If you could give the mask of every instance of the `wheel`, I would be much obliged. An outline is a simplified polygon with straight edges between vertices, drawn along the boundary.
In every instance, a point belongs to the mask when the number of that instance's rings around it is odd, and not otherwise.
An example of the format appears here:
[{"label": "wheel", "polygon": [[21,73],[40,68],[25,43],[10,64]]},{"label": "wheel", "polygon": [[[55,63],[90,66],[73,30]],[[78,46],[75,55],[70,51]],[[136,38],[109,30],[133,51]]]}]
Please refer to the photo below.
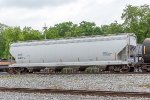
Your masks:
[{"label": "wheel", "polygon": [[111,72],[114,72],[115,66],[108,66],[107,70]]},{"label": "wheel", "polygon": [[126,73],[130,71],[130,68],[128,66],[124,66],[121,68],[121,72]]},{"label": "wheel", "polygon": [[8,68],[7,71],[7,73],[12,74],[17,74],[17,73],[14,68]]},{"label": "wheel", "polygon": [[142,72],[146,73],[147,71],[148,73],[147,69],[142,69]]},{"label": "wheel", "polygon": [[141,66],[142,73],[143,72],[148,72],[147,68],[148,69],[149,68],[145,65]]}]

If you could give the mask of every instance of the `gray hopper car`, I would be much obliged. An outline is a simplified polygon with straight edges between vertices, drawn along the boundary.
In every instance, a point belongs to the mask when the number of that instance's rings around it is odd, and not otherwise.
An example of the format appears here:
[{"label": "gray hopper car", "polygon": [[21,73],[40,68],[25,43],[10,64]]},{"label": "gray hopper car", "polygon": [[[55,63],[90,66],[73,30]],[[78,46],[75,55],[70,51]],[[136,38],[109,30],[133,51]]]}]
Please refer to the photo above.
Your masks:
[{"label": "gray hopper car", "polygon": [[9,67],[13,67],[18,68],[16,67],[29,68],[35,68],[33,67],[40,68],[46,68],[65,67],[69,67],[100,66],[106,66],[108,70],[109,69],[117,70],[118,66],[120,69],[118,70],[124,70],[129,69],[134,62],[135,64],[135,60],[133,56],[135,55],[135,49],[137,44],[136,42],[136,38],[135,34],[128,33],[124,34],[117,35],[103,36],[84,37],[76,38],[64,39],[52,40],[36,41],[28,42],[24,42],[12,43],[10,46],[10,53],[15,59],[16,63],[14,64],[9,65]]}]

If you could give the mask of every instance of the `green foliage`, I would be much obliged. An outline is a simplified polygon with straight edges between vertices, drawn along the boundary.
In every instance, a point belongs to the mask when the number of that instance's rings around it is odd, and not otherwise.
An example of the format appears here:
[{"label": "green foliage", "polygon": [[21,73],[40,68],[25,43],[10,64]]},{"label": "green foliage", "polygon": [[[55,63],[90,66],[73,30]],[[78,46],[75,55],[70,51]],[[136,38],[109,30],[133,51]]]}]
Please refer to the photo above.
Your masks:
[{"label": "green foliage", "polygon": [[111,34],[124,33],[124,29],[122,25],[123,24],[118,24],[116,20],[115,22],[110,24],[111,25],[102,25],[101,28],[104,34]]},{"label": "green foliage", "polygon": [[21,41],[32,40],[41,40],[42,39],[42,35],[41,34],[38,30],[34,30],[30,27],[24,27],[22,31],[20,32],[19,37],[21,38],[17,38]]},{"label": "green foliage", "polygon": [[138,42],[142,42],[145,38],[150,37],[150,9],[149,5],[137,6],[128,5],[124,10],[122,15],[122,19],[124,20],[123,26],[124,26],[126,32],[132,32],[136,34],[138,38]]},{"label": "green foliage", "polygon": [[97,26],[96,25],[94,22],[89,22],[83,21],[80,23],[78,24],[80,25],[74,24],[71,22],[65,22],[57,24],[52,27],[51,27],[45,32],[47,37],[47,39],[60,38],[70,37],[85,36],[96,35],[103,34],[101,28]]},{"label": "green foliage", "polygon": [[0,58],[3,53],[4,49],[3,42],[2,33],[0,33]]}]

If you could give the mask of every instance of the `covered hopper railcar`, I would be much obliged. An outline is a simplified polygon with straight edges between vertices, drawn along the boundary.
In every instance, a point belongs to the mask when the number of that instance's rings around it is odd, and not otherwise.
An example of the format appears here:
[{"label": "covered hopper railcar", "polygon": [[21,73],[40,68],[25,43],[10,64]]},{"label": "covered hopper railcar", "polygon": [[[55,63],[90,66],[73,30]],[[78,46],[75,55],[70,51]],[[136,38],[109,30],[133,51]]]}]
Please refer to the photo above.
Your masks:
[{"label": "covered hopper railcar", "polygon": [[15,59],[16,63],[9,66],[9,67],[18,68],[32,69],[37,68],[41,69],[62,68],[67,68],[65,67],[73,68],[77,67],[87,69],[85,68],[96,66],[99,68],[103,67],[105,69],[103,70],[122,71],[129,71],[132,66],[135,62],[134,56],[135,54],[135,49],[137,44],[136,41],[136,37],[135,35],[130,33],[130,34],[126,33],[126,34],[115,35],[105,36],[96,36],[88,37],[72,38],[68,39],[48,40],[40,41],[24,42],[12,43],[10,46],[10,53]]}]

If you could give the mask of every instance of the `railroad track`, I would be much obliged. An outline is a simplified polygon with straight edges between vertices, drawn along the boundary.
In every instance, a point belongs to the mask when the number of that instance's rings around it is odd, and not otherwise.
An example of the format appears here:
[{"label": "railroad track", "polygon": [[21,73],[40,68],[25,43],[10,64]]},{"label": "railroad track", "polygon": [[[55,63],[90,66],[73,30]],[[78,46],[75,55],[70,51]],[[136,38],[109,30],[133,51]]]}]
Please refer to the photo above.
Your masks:
[{"label": "railroad track", "polygon": [[148,98],[150,97],[150,93],[146,92],[127,92],[111,91],[102,91],[86,90],[71,90],[55,89],[44,89],[28,88],[12,88],[4,87],[0,87],[0,92],[11,92],[26,93],[45,93],[58,94],[62,94],[69,95],[67,94],[72,95],[84,95],[99,96],[112,96],[127,97],[148,97]]}]

